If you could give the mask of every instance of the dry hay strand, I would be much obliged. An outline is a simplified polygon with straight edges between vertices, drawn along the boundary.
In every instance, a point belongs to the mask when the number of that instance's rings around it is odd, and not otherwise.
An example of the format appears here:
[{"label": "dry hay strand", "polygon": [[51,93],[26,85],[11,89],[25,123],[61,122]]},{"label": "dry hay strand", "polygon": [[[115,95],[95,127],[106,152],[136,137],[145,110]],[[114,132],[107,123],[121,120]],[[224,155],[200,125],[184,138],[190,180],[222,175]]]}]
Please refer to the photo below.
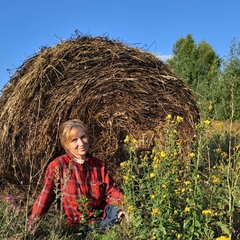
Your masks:
[{"label": "dry hay strand", "polygon": [[86,124],[91,140],[91,152],[107,163],[111,171],[115,172],[119,163],[127,157],[123,145],[123,141],[127,134],[141,140],[146,147],[150,146],[151,140],[144,141],[146,133],[154,131],[156,126],[164,126],[166,115],[180,116],[184,118],[179,131],[184,139],[189,139],[193,131],[194,123],[198,121],[199,115],[195,102],[189,89],[182,80],[175,76],[167,66],[153,55],[141,49],[129,46],[121,42],[103,37],[77,36],[51,47],[43,48],[34,56],[26,60],[13,76],[3,90],[0,100],[0,134],[1,142],[0,153],[1,169],[5,173],[2,177],[2,183],[7,180],[20,182],[23,186],[28,184],[30,180],[39,178],[40,172],[48,162],[63,152],[58,140],[58,130],[60,123],[72,118],[79,118]]}]

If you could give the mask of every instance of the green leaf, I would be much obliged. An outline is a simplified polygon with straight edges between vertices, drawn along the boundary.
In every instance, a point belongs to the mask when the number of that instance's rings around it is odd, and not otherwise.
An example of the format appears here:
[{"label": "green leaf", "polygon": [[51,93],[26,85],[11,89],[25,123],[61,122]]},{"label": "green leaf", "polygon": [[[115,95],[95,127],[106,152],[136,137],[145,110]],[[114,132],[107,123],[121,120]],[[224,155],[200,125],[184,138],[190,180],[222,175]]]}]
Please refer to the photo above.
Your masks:
[{"label": "green leaf", "polygon": [[190,223],[192,220],[193,219],[189,217],[188,219],[184,220],[183,227],[185,229],[189,228]]},{"label": "green leaf", "polygon": [[220,227],[223,233],[224,234],[230,235],[228,234],[230,234],[230,230],[227,224],[225,224],[221,222],[216,222],[215,224]]}]

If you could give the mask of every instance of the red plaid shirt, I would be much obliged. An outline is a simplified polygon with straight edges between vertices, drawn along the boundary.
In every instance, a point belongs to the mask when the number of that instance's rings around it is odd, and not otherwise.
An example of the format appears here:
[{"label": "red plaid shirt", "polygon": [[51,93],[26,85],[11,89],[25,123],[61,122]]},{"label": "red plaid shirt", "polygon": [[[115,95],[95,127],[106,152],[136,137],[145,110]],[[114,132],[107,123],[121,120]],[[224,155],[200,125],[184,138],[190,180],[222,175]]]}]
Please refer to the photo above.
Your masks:
[{"label": "red plaid shirt", "polygon": [[107,204],[121,205],[123,201],[123,194],[118,189],[107,171],[103,162],[96,158],[91,156],[88,156],[83,164],[80,164],[73,160],[73,157],[68,153],[57,158],[49,164],[46,170],[43,189],[33,205],[32,213],[30,219],[38,218],[48,211],[48,210],[55,199],[60,199],[67,218],[67,222],[71,225],[75,225],[79,224],[83,216],[83,211],[81,210],[82,204],[78,200],[85,196],[88,200],[87,206],[87,212],[88,218],[94,215],[93,210],[98,209],[103,210]]}]

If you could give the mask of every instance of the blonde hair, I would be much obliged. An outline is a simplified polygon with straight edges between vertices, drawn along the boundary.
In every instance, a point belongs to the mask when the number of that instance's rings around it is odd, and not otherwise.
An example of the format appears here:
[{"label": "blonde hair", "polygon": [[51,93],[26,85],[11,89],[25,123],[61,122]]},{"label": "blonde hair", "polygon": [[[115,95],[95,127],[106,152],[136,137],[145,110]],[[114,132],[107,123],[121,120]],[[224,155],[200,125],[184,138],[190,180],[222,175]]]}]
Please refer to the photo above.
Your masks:
[{"label": "blonde hair", "polygon": [[77,119],[73,119],[65,122],[60,125],[59,132],[60,142],[65,151],[67,152],[67,148],[66,145],[68,144],[69,138],[70,137],[69,134],[72,129],[79,128],[79,127],[83,128],[87,135],[87,133],[86,128],[82,122],[81,120]]}]

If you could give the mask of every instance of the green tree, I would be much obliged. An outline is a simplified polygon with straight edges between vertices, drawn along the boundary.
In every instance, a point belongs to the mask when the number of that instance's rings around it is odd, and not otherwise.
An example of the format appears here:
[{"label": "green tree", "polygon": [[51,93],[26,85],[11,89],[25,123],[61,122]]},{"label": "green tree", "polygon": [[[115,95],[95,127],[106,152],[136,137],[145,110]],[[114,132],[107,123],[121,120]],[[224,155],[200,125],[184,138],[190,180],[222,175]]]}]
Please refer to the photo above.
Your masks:
[{"label": "green tree", "polygon": [[168,63],[175,73],[185,81],[193,92],[200,108],[205,116],[208,117],[212,115],[208,108],[214,100],[214,96],[216,95],[216,86],[218,86],[218,82],[220,73],[220,62],[219,58],[211,46],[206,42],[202,41],[197,45],[192,37],[189,33],[185,38],[180,38],[175,44],[173,48],[173,56],[168,62]]},{"label": "green tree", "polygon": [[215,114],[219,120],[225,120],[231,118],[233,112],[233,120],[240,120],[240,44],[235,37],[233,38],[228,55],[225,59],[222,60],[222,64],[223,68],[220,80],[218,86],[218,93],[215,97]]},{"label": "green tree", "polygon": [[197,47],[194,41],[194,40],[190,34],[188,34],[186,38],[181,37],[174,45],[173,48],[173,56],[172,58],[168,60],[169,66],[170,65],[175,73],[182,78],[185,82],[191,86],[194,82],[196,77],[195,74],[195,64],[197,57]]}]

